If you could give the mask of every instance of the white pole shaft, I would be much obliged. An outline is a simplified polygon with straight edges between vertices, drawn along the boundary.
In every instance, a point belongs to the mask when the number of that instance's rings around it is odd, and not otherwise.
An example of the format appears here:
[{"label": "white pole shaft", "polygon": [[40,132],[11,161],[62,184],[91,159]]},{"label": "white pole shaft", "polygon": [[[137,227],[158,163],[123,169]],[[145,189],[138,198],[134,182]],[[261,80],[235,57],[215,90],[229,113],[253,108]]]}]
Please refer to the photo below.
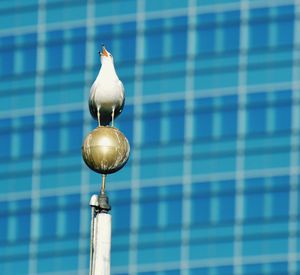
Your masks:
[{"label": "white pole shaft", "polygon": [[96,275],[110,275],[110,262],[111,240],[111,215],[106,213],[100,213],[96,215],[95,219],[94,246],[94,273]]},{"label": "white pole shaft", "polygon": [[94,235],[95,229],[94,225],[95,219],[95,209],[92,205],[91,210],[91,222],[90,239],[90,260],[89,271],[89,275],[93,275],[93,259],[94,249],[93,245],[94,241]]}]

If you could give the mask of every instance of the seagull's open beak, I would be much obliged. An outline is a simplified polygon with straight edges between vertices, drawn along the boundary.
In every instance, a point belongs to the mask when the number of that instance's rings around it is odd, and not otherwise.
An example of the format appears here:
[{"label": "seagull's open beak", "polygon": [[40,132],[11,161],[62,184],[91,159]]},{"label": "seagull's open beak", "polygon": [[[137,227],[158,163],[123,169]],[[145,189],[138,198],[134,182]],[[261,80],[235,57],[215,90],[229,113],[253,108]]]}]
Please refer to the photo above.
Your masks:
[{"label": "seagull's open beak", "polygon": [[107,50],[106,51],[105,46],[102,46],[102,55],[106,56],[107,58],[109,55],[109,54]]}]

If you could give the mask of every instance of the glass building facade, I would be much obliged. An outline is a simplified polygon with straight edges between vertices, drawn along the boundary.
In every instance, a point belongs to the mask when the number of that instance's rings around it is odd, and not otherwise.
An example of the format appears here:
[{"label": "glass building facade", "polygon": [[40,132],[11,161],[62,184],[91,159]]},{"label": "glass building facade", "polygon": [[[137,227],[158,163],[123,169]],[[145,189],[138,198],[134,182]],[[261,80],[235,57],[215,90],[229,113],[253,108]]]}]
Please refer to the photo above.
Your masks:
[{"label": "glass building facade", "polygon": [[123,114],[116,120],[118,126],[129,139],[132,151],[128,165],[119,172],[108,177],[107,188],[113,210],[112,275],[208,275],[300,274],[299,170],[300,110],[300,2],[296,0],[180,0],[89,0],[85,1],[39,0],[2,0],[0,6],[0,275],[25,274],[88,275],[90,218],[89,199],[91,194],[99,191],[101,178],[86,167],[81,158],[81,145],[85,135],[98,124],[89,115],[87,102],[90,88],[99,70],[100,61],[97,53],[103,43],[114,56],[117,72],[126,89],[126,103]]}]

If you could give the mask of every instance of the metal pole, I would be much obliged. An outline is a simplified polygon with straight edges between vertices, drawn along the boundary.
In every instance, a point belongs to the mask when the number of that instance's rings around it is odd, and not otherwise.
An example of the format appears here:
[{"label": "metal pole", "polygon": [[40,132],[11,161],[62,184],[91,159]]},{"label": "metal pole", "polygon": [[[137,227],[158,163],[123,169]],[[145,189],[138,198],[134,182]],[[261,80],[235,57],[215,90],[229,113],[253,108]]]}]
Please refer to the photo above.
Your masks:
[{"label": "metal pole", "polygon": [[95,233],[95,237],[94,250],[95,248],[94,257],[94,267],[95,275],[110,275],[110,262],[111,240],[111,215],[107,213],[98,213],[96,216]]},{"label": "metal pole", "polygon": [[90,232],[91,236],[90,243],[90,266],[89,275],[110,275],[110,261],[111,239],[111,215],[107,213],[111,209],[108,198],[106,195],[105,190],[101,189],[100,195],[92,195],[90,200],[91,212],[91,228]]},{"label": "metal pole", "polygon": [[94,253],[93,249],[93,245],[94,233],[93,235],[94,229],[94,219],[95,211],[94,207],[91,207],[91,222],[90,239],[90,254],[89,275],[93,275],[92,271],[93,259],[93,253]]},{"label": "metal pole", "polygon": [[90,239],[90,260],[89,271],[89,275],[94,275],[93,267],[94,255],[94,240],[95,222],[95,217],[96,209],[98,206],[98,196],[93,194],[90,200],[91,212],[91,220]]}]

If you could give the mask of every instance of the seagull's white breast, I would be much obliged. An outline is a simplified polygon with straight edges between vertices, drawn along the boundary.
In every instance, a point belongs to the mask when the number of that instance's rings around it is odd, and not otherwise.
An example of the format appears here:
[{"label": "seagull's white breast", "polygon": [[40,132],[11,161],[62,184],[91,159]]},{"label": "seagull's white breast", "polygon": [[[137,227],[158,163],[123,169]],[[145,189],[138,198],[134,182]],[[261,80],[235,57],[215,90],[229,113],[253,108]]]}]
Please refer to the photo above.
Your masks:
[{"label": "seagull's white breast", "polygon": [[98,79],[98,81],[96,80],[93,85],[91,89],[91,94],[95,95],[94,96],[94,99],[97,105],[117,104],[121,104],[123,100],[124,96],[124,89],[122,84],[119,80],[111,81],[104,81],[106,80],[101,81],[101,79]]},{"label": "seagull's white breast", "polygon": [[99,73],[96,79],[91,88],[90,92],[90,96],[100,110],[112,112],[112,108],[116,108],[122,106],[124,99],[124,87],[122,83],[119,79],[114,69],[113,64],[103,64]]}]

